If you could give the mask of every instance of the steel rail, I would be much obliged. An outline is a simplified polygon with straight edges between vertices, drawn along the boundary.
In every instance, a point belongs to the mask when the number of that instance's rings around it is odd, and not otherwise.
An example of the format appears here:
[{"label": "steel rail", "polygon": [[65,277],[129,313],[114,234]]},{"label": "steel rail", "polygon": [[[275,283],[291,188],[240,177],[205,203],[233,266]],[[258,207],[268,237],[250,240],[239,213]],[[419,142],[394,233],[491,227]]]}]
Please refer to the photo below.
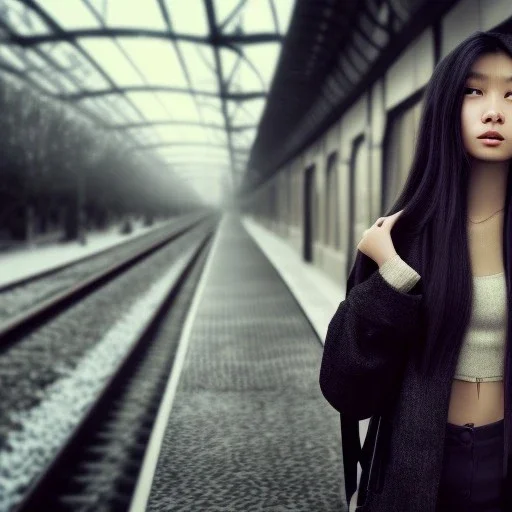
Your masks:
[{"label": "steel rail", "polygon": [[[11,290],[19,286],[25,285],[40,279],[57,273],[63,270],[106,254],[113,252],[118,249],[140,241],[149,236],[153,236],[159,231],[163,231],[170,228],[168,221],[164,224],[134,238],[130,238],[122,241],[113,246],[107,247],[98,251],[55,266],[6,283],[0,285],[0,294]],[[197,216],[189,214],[173,220],[172,223],[181,222],[186,222],[190,219],[195,219]]]},{"label": "steel rail", "polygon": [[138,263],[185,233],[205,220],[201,218],[179,227],[171,233],[151,245],[100,271],[75,284],[71,287],[37,304],[24,312],[13,317],[0,325],[0,353],[21,339],[30,332],[67,309],[80,300]]},{"label": "steel rail", "polygon": [[[41,505],[47,500],[54,500],[56,495],[61,494],[63,490],[58,488],[58,480],[73,463],[74,458],[80,457],[88,438],[95,437],[90,433],[95,432],[108,415],[120,392],[132,376],[151,343],[156,339],[155,333],[164,320],[175,298],[179,293],[203,252],[208,249],[208,245],[218,223],[216,220],[212,230],[208,231],[193,248],[192,253],[179,270],[177,276],[164,300],[158,305],[144,327],[139,337],[120,362],[116,370],[100,392],[97,399],[89,408],[80,421],[75,427],[56,455],[31,485],[25,494],[23,500],[15,506],[12,512],[27,512],[40,509]],[[142,423],[152,424],[158,410],[158,402],[145,413],[146,417]],[[134,487],[138,472],[137,468],[132,468],[132,486]],[[141,449],[137,455],[141,465],[145,450]],[[96,447],[101,453],[101,447]],[[162,387],[165,383],[157,384]]]}]

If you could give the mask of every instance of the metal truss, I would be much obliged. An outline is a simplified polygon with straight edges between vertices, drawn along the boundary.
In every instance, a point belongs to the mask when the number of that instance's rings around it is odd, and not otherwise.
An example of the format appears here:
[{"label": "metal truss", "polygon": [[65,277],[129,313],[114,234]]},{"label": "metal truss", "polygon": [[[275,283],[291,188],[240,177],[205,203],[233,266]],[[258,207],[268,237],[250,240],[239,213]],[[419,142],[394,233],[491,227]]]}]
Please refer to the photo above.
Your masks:
[{"label": "metal truss", "polygon": [[[283,43],[276,8],[275,0],[266,0],[271,8],[273,23],[268,32],[246,34],[240,29],[227,33],[225,29],[241,16],[249,0],[240,0],[227,16],[222,20],[217,19],[213,0],[203,0],[208,32],[204,37],[178,32],[173,27],[172,17],[164,0],[146,0],[155,2],[162,17],[165,30],[150,30],[139,27],[122,28],[110,27],[106,21],[107,17],[108,0],[103,1],[103,9],[97,9],[90,0],[80,0],[97,22],[98,28],[66,30],[45,8],[43,0],[17,0],[25,10],[27,15],[36,16],[48,29],[47,33],[27,33],[8,23],[2,16],[9,8],[0,9],[0,48],[15,49],[18,55],[26,64],[26,68],[21,70],[4,62],[0,64],[0,70],[17,76],[48,96],[65,101],[89,117],[92,121],[106,130],[123,132],[124,138],[128,137],[134,150],[156,149],[170,145],[190,148],[191,161],[199,161],[194,154],[197,144],[185,141],[170,143],[165,141],[148,144],[138,138],[136,133],[138,128],[165,126],[175,126],[179,137],[179,126],[197,127],[226,133],[227,144],[223,145],[205,141],[201,146],[226,148],[229,155],[229,166],[235,189],[240,184],[241,176],[245,171],[249,148],[237,146],[234,135],[258,129],[259,119],[255,119],[253,124],[236,125],[233,118],[238,109],[244,109],[244,103],[256,99],[266,98],[268,93],[263,79],[258,70],[258,63],[250,60],[245,50],[248,46],[271,42]],[[118,37],[129,38],[149,38],[169,42],[175,52],[186,82],[186,87],[173,87],[150,83],[131,57],[118,42]],[[140,78],[142,85],[122,87],[80,42],[89,38],[110,40],[126,58]],[[218,93],[195,88],[187,62],[180,49],[179,42],[211,46],[214,56],[214,66],[210,69],[217,79]],[[80,77],[80,63],[64,66],[54,54],[55,49],[64,43],[70,45],[83,61],[104,80],[108,87],[94,88],[85,86]],[[85,104],[84,100],[102,99],[106,103],[116,97],[123,99],[141,120],[111,123],[111,116],[98,114]],[[159,91],[168,94],[188,94],[193,100],[199,121],[175,120],[158,95]],[[134,92],[153,95],[168,115],[168,120],[152,120],[147,118],[130,96]],[[250,67],[261,82],[261,90],[241,91],[236,81],[238,71],[242,63]],[[33,76],[27,52],[31,52],[45,63],[44,77],[58,92],[52,91]],[[206,122],[204,101],[210,98],[219,99],[223,124]],[[230,74],[224,70],[220,52],[225,48],[237,58]],[[228,102],[237,103],[232,113],[228,112]],[[73,85],[74,91],[70,92],[66,84],[67,79]],[[112,113],[117,108],[111,103]]]},{"label": "metal truss", "polygon": [[[106,129],[122,131],[123,130],[127,130],[135,128],[140,128],[152,126],[177,126],[204,127],[211,129],[225,131],[225,125],[210,123],[200,122],[180,121],[170,120],[168,121],[156,121],[136,123],[129,123],[122,125],[120,124],[107,126]],[[241,132],[254,129],[254,125],[239,125],[232,128],[232,133]]]},{"label": "metal truss", "polygon": [[115,94],[131,92],[168,92],[181,94],[186,93],[196,96],[203,96],[228,100],[239,101],[248,101],[254,99],[266,97],[266,93],[262,91],[242,93],[230,93],[224,91],[220,94],[213,93],[208,91],[201,91],[188,88],[181,88],[162,86],[145,85],[143,86],[120,87],[101,90],[85,91],[78,93],[57,95],[56,97],[63,100],[78,100]]},{"label": "metal truss", "polygon": [[241,44],[255,44],[269,42],[283,42],[283,37],[277,34],[267,33],[244,35],[221,36],[216,40],[211,37],[199,37],[183,34],[172,33],[145,29],[123,29],[104,28],[106,29],[73,30],[58,34],[48,34],[33,36],[25,36],[13,35],[6,41],[20,46],[27,47],[49,42],[72,42],[79,38],[98,37],[110,38],[115,37],[147,37],[163,39],[171,41],[182,41],[206,44],[216,44],[219,46],[231,47]]}]

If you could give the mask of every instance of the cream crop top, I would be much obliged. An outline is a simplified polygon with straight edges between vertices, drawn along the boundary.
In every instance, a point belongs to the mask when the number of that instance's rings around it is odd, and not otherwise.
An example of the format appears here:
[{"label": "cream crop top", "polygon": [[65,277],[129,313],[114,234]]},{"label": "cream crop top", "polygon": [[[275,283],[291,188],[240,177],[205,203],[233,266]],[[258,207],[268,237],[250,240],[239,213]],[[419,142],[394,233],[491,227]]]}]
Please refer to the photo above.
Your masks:
[{"label": "cream crop top", "polygon": [[[472,382],[501,381],[504,375],[504,363],[507,315],[505,273],[484,276],[473,276],[473,307],[469,323],[464,338],[455,372],[454,378]],[[420,278],[419,274],[396,254],[382,265],[379,269],[380,274],[389,284],[399,291],[406,293],[413,288]]]}]

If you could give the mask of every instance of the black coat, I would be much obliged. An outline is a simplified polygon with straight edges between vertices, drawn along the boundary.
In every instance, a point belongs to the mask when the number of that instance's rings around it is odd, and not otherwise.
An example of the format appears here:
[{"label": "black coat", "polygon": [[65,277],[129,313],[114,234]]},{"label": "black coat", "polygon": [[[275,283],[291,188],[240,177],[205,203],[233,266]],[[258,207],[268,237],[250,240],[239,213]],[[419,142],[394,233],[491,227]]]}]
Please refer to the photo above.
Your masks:
[{"label": "black coat", "polygon": [[[424,275],[408,293],[397,291],[379,273],[377,263],[359,251],[348,279],[346,297],[340,304],[329,325],[325,343],[320,373],[320,385],[323,395],[340,414],[342,433],[345,485],[348,500],[356,488],[356,463],[360,458],[362,470],[358,496],[358,511],[383,512],[435,512],[443,459],[445,433],[451,388],[455,365],[445,364],[433,378],[425,378],[418,372],[411,356],[411,349],[422,334],[421,319]],[[401,258],[421,275],[421,256],[420,237],[416,236],[396,248]],[[510,467],[510,407],[505,399],[505,443]],[[358,421],[371,417],[368,433],[360,453]],[[510,355],[510,318],[507,333],[507,355]],[[507,490],[512,488],[511,470],[507,469]],[[506,394],[510,395],[511,386],[506,384]],[[511,294],[507,285],[507,298]]]}]

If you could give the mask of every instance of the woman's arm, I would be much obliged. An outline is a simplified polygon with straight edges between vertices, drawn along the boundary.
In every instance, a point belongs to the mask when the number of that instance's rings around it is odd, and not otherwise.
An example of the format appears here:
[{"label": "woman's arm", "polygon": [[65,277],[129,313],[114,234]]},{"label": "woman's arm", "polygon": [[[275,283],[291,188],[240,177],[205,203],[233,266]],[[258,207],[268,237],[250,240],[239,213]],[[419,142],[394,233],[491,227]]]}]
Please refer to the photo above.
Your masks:
[{"label": "woman's arm", "polygon": [[369,278],[351,288],[345,300],[341,302],[329,325],[326,337],[320,373],[320,385],[323,395],[335,409],[353,419],[363,419],[385,410],[386,406],[395,396],[402,378],[403,368],[410,344],[414,342],[415,330],[418,326],[422,295],[407,293],[421,277],[396,254],[371,274]]}]

